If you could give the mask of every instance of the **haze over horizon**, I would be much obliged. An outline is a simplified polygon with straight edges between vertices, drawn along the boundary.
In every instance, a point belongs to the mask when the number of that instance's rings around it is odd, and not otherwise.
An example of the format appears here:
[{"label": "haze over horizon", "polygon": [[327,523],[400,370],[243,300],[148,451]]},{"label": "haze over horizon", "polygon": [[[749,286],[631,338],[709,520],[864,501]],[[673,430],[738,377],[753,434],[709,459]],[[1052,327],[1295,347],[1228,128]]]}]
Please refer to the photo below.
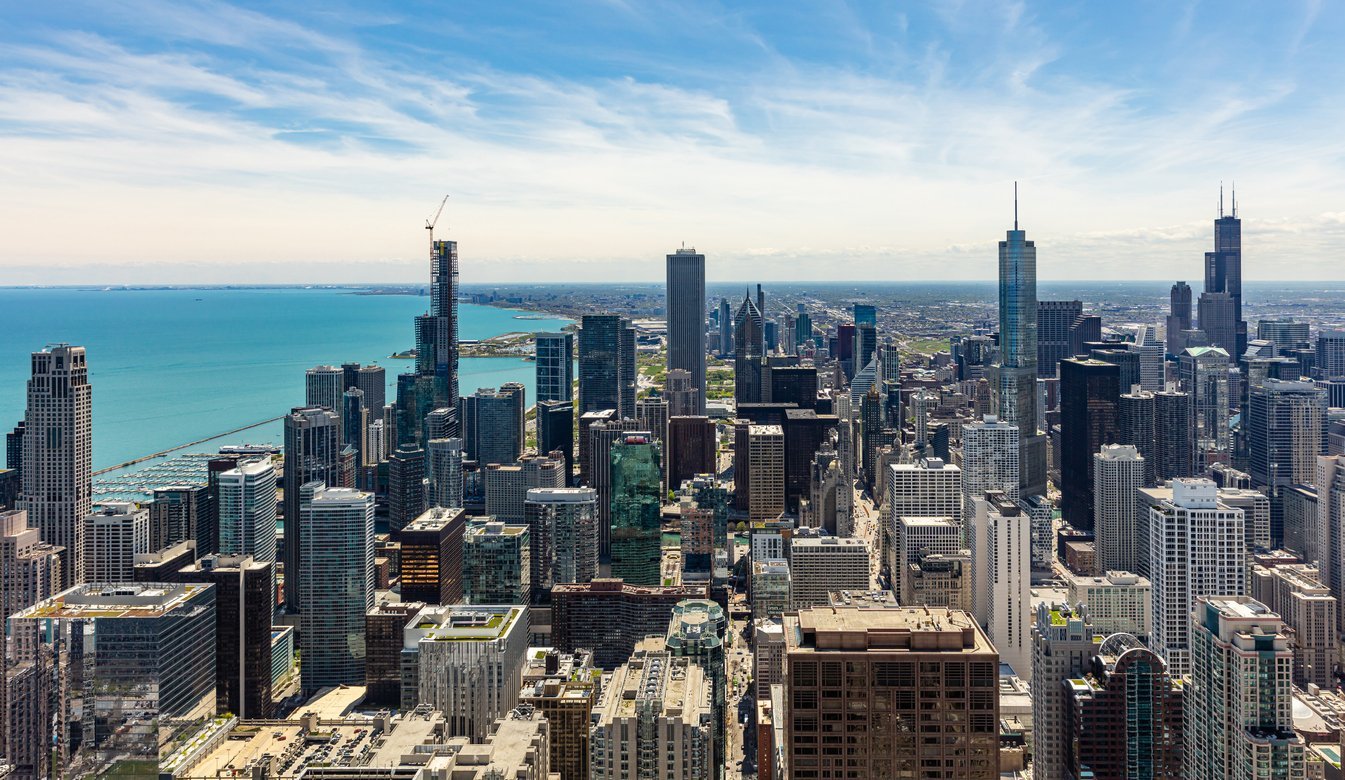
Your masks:
[{"label": "haze over horizon", "polygon": [[453,194],[436,235],[459,240],[464,283],[662,280],[664,255],[684,241],[707,253],[710,282],[792,276],[796,282],[994,279],[996,245],[1013,222],[1012,181],[1020,181],[1022,226],[1038,246],[1041,280],[1199,279],[1223,181],[1228,210],[1236,179],[1248,280],[1339,280],[1345,231],[1345,108],[1334,93],[1345,72],[1334,46],[1345,31],[1345,8],[1317,2],[1029,7],[1022,4],[959,2],[898,12],[869,3],[796,5],[609,1],[550,6],[541,3],[396,6],[194,3],[14,7],[0,36],[0,199],[8,218],[0,236],[0,284],[411,283],[424,278],[428,250],[423,223],[446,192]]}]

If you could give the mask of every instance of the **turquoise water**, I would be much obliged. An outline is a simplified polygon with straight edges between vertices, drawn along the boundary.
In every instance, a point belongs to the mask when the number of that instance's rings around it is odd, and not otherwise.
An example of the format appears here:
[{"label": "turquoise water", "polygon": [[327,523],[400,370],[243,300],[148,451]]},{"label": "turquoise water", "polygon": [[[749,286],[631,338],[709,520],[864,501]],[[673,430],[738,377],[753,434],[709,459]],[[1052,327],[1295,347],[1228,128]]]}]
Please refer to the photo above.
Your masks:
[{"label": "turquoise water", "polygon": [[[102,290],[0,288],[0,429],[7,432],[22,418],[31,352],[60,341],[86,346],[93,390],[93,463],[95,470],[286,413],[304,401],[304,370],[317,364],[379,363],[387,369],[389,402],[395,397],[395,375],[412,369],[412,361],[388,359],[389,354],[414,346],[413,317],[426,309],[429,298],[400,295],[353,295],[349,290],[309,289]],[[524,312],[464,304],[460,306],[460,339],[472,340],[515,331],[557,330],[570,321],[557,319],[515,319]],[[459,384],[463,394],[511,381],[524,382],[531,405],[535,383],[533,362],[507,358],[462,359]],[[280,425],[274,423],[210,442],[211,446],[227,443],[279,443]]]}]

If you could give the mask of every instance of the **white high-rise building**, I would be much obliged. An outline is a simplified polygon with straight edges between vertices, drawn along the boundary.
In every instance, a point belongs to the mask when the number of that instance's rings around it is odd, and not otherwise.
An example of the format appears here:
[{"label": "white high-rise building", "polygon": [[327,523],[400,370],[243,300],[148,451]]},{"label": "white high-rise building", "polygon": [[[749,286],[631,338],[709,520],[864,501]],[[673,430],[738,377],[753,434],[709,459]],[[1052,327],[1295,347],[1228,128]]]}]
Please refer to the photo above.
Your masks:
[{"label": "white high-rise building", "polygon": [[962,470],[964,522],[969,522],[976,498],[983,497],[990,490],[1000,491],[1013,501],[1019,499],[1019,426],[998,420],[995,415],[985,415],[982,421],[968,423],[962,427]]},{"label": "white high-rise building", "polygon": [[1032,651],[1031,698],[1034,741],[1033,762],[1033,780],[1065,780],[1073,774],[1067,770],[1067,742],[1070,732],[1065,723],[1074,716],[1065,680],[1085,676],[1098,652],[1098,644],[1101,640],[1085,606],[1038,603],[1032,627]]},{"label": "white high-rise building", "polygon": [[94,513],[84,519],[84,568],[87,581],[94,583],[118,583],[134,581],[134,564],[136,555],[152,552],[150,544],[149,511],[130,502],[111,502],[98,505]]},{"label": "white high-rise building", "polygon": [[828,592],[845,590],[866,592],[871,589],[869,548],[867,542],[857,538],[829,537],[795,538],[790,543],[791,608],[795,610],[829,604]]},{"label": "white high-rise building", "polygon": [[1164,341],[1158,338],[1155,326],[1145,325],[1136,329],[1136,341],[1128,346],[1129,351],[1139,353],[1140,385],[1143,390],[1153,392],[1162,390],[1165,382],[1165,361],[1166,346]]},{"label": "white high-rise building", "polygon": [[344,369],[338,366],[320,365],[306,371],[305,382],[305,402],[307,407],[319,407],[340,413],[342,409],[342,398],[348,388],[344,387]]},{"label": "white high-rise building", "polygon": [[1147,488],[1139,491],[1147,497],[1148,556],[1152,586],[1152,648],[1167,662],[1170,673],[1177,676],[1190,673],[1190,612],[1197,597],[1207,595],[1242,596],[1246,591],[1246,555],[1243,511],[1220,503],[1216,486],[1210,479],[1173,479],[1171,488]]},{"label": "white high-rise building", "polygon": [[22,438],[23,463],[21,491],[17,508],[27,511],[29,524],[39,530],[43,541],[64,548],[62,563],[62,590],[83,582],[83,521],[92,511],[91,393],[84,347],[59,344],[31,354],[31,377],[28,383],[24,434]]},{"label": "white high-rise building", "polygon": [[217,477],[218,491],[217,517],[218,525],[219,553],[226,555],[249,555],[259,562],[272,564],[273,593],[277,550],[277,476],[275,468],[269,456],[240,462],[237,467],[220,473]]},{"label": "white high-rise building", "polygon": [[932,413],[939,403],[938,395],[926,389],[919,389],[912,397],[910,402],[912,421],[915,437],[914,443],[917,448],[923,448],[928,443],[928,423]]},{"label": "white high-rise building", "polygon": [[350,488],[329,488],[321,484],[309,496],[305,490],[299,521],[302,525],[300,559],[307,570],[300,582],[300,600],[305,606],[300,619],[302,654],[301,675],[303,691],[310,693],[331,686],[363,684],[365,659],[365,614],[374,607],[374,495]]},{"label": "white high-rise building", "polygon": [[1216,595],[1198,598],[1187,616],[1191,634],[1189,681],[1184,690],[1184,763],[1188,780],[1295,780],[1306,777],[1304,740],[1294,730],[1291,674],[1294,656],[1280,617],[1256,600],[1246,596]]},{"label": "white high-rise building", "polygon": [[969,530],[973,567],[973,614],[986,631],[1002,660],[1010,665],[1016,673],[1030,682],[1032,673],[1030,632],[1031,616],[1031,568],[1030,564],[1031,534],[1031,518],[1002,492],[990,490],[985,497],[974,499],[975,513]]},{"label": "white high-rise building", "polygon": [[899,545],[900,521],[903,517],[949,518],[960,520],[962,516],[962,469],[937,458],[927,458],[915,463],[892,464],[887,471],[886,500],[887,523],[882,530],[883,558],[891,575],[898,576],[905,562],[897,563],[896,554]]},{"label": "white high-rise building", "polygon": [[1090,620],[1098,634],[1105,636],[1117,633],[1127,633],[1142,638],[1147,637],[1149,633],[1152,585],[1148,579],[1126,571],[1108,571],[1102,576],[1077,575],[1067,571],[1063,577],[1068,593],[1068,603],[1087,606]]},{"label": "white high-rise building", "polygon": [[529,630],[527,607],[520,605],[425,606],[404,629],[403,660],[403,709],[412,709],[423,703],[445,714],[448,736],[469,736],[475,741],[484,740],[494,719],[502,717],[517,705],[527,653]]},{"label": "white high-rise building", "polygon": [[1136,567],[1136,514],[1138,503],[1137,490],[1145,486],[1145,460],[1133,445],[1103,445],[1094,458],[1094,525],[1098,566],[1101,571],[1134,571]]}]

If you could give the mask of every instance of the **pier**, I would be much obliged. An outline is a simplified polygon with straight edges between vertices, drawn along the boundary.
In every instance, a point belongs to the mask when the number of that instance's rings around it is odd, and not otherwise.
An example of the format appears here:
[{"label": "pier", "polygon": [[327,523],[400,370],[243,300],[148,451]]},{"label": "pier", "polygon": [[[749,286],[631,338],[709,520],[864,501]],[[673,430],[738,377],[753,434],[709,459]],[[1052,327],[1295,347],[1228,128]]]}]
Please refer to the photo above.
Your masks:
[{"label": "pier", "polygon": [[102,469],[93,472],[92,476],[95,477],[115,471],[133,466],[162,457],[177,451],[202,444],[218,438],[235,434],[281,420],[284,416],[278,416],[215,434],[127,461]]}]

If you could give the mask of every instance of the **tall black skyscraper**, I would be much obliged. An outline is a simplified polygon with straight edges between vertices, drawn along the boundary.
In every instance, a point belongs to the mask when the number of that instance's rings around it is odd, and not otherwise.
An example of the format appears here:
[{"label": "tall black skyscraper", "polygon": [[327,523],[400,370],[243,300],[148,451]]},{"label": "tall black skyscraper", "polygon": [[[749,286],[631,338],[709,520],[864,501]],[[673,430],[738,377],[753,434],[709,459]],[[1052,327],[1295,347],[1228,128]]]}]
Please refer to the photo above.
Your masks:
[{"label": "tall black skyscraper", "polygon": [[[1232,198],[1232,212],[1226,216],[1223,209],[1223,194],[1221,187],[1219,217],[1215,222],[1215,251],[1205,253],[1204,293],[1201,297],[1201,329],[1206,331],[1212,343],[1225,349],[1235,360],[1245,352],[1247,340],[1247,326],[1242,314],[1242,279],[1241,224],[1237,214],[1235,189]],[[1232,343],[1225,344],[1220,341],[1227,326],[1223,321],[1231,318]],[[1213,322],[1208,325],[1205,320],[1207,310]],[[1218,294],[1228,295],[1228,302],[1218,298]],[[1220,336],[1211,330],[1210,325],[1214,325]]]},{"label": "tall black skyscraper", "polygon": [[1089,530],[1093,528],[1094,456],[1104,444],[1116,443],[1119,366],[1097,360],[1072,358],[1060,362],[1061,459],[1061,506],[1063,519],[1074,527]]},{"label": "tall black skyscraper", "polygon": [[1170,312],[1166,321],[1166,348],[1168,353],[1175,355],[1185,348],[1182,338],[1181,332],[1192,328],[1192,292],[1190,286],[1184,281],[1178,281],[1170,289]]},{"label": "tall black skyscraper", "polygon": [[618,418],[635,416],[635,391],[637,379],[634,331],[628,320],[618,315],[583,315],[579,335],[579,389],[580,413],[611,409],[616,410]]},{"label": "tall black skyscraper", "polygon": [[696,395],[695,415],[704,414],[706,385],[705,288],[705,255],[684,247],[666,256],[666,305],[668,341],[667,368],[688,370]]},{"label": "tall black skyscraper", "polygon": [[[761,402],[763,395],[763,367],[765,351],[764,320],[758,304],[753,301],[749,293],[745,297],[734,319],[733,333],[734,341],[735,401],[739,404]],[[758,300],[763,299],[759,292]]]},{"label": "tall black skyscraper", "polygon": [[1170,388],[1154,393],[1155,483],[1160,484],[1171,479],[1194,476],[1194,453],[1191,396],[1185,392]]},{"label": "tall black skyscraper", "polygon": [[[401,375],[398,379],[398,437],[400,442],[424,446],[424,417],[433,410],[442,408],[457,409],[459,393],[458,385],[459,355],[457,297],[459,269],[456,241],[436,240],[431,239],[430,311],[415,318],[416,366],[414,375]],[[457,429],[450,431],[451,435],[457,435]]]}]

